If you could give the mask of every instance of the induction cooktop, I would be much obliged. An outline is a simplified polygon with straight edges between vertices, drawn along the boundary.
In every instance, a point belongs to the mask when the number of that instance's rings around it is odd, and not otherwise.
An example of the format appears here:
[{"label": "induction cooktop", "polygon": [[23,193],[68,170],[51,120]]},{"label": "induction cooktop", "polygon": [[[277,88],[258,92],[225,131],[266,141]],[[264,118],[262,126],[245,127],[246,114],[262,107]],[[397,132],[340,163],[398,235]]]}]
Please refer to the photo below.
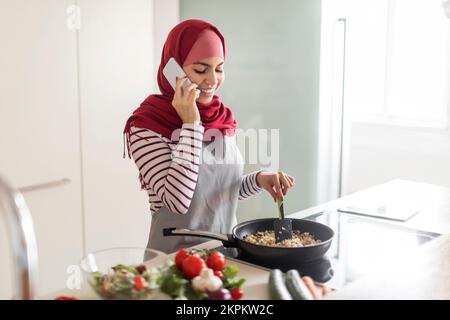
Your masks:
[{"label": "induction cooktop", "polygon": [[268,261],[262,262],[253,260],[237,248],[226,248],[222,246],[215,249],[229,257],[271,269],[277,268],[286,271],[290,269],[297,269],[302,276],[310,276],[315,282],[326,284],[331,287],[338,289],[352,282],[358,278],[381,267],[385,268],[399,260],[413,250],[425,243],[441,235],[440,234],[412,229],[402,226],[369,218],[352,215],[337,211],[328,211],[315,214],[304,219],[315,221],[329,226],[336,232],[331,247],[323,258],[309,263],[292,265],[286,264],[281,264],[277,261]]}]

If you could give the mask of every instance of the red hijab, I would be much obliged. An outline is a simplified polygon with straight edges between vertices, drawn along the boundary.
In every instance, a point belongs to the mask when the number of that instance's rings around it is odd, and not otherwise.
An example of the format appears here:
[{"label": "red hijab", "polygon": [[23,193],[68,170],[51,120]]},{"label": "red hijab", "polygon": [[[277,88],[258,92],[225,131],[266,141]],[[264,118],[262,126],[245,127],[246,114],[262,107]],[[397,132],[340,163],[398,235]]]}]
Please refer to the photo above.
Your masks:
[{"label": "red hijab", "polygon": [[[173,131],[182,127],[182,121],[173,107],[172,103],[174,91],[162,72],[166,64],[171,57],[174,57],[180,66],[183,66],[185,61],[201,32],[207,29],[214,31],[221,40],[223,49],[223,56],[225,59],[225,42],[223,37],[219,30],[213,25],[205,21],[197,19],[190,19],[180,23],[171,30],[165,43],[161,58],[161,62],[158,71],[158,84],[161,94],[153,94],[146,98],[126,122],[124,133],[127,137],[128,153],[130,157],[129,139],[130,127],[134,126],[142,128],[146,128],[161,134],[170,140]],[[199,110],[202,123],[206,130],[211,129],[220,129],[223,135],[234,135],[237,123],[233,116],[233,112],[221,102],[218,96],[214,95],[212,101],[208,104],[196,103]]]}]

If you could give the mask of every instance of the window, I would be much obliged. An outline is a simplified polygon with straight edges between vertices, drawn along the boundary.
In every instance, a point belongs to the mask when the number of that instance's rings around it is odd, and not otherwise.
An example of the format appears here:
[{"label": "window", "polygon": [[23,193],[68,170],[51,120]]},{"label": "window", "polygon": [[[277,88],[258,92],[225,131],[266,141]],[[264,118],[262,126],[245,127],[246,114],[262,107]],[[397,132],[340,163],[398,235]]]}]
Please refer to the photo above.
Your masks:
[{"label": "window", "polygon": [[345,83],[345,107],[351,111],[353,121],[366,121],[387,124],[437,128],[448,128],[449,102],[450,38],[449,27],[450,21],[445,15],[441,0],[342,0],[341,14],[345,15],[347,25]]}]

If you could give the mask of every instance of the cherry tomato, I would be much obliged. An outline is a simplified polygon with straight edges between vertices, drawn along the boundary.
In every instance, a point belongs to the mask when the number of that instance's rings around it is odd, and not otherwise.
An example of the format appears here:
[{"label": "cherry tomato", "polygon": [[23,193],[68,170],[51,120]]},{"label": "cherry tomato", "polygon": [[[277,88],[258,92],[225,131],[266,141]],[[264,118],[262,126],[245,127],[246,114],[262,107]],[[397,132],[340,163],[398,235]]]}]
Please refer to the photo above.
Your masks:
[{"label": "cherry tomato", "polygon": [[184,259],[189,256],[189,253],[187,249],[185,248],[179,249],[175,257],[175,263],[178,268],[178,269],[182,271],[182,264]]},{"label": "cherry tomato", "polygon": [[222,280],[224,279],[223,273],[220,271],[214,271],[214,275]]},{"label": "cherry tomato", "polygon": [[242,298],[243,294],[243,290],[240,288],[238,287],[231,290],[231,295],[234,300],[238,300]]},{"label": "cherry tomato", "polygon": [[134,288],[138,291],[142,291],[145,287],[145,281],[143,277],[139,275],[137,275],[134,280]]},{"label": "cherry tomato", "polygon": [[187,279],[191,279],[199,275],[202,269],[206,268],[206,265],[204,261],[198,254],[193,254],[195,255],[190,255],[183,260],[182,265],[182,271],[184,275]]},{"label": "cherry tomato", "polygon": [[222,271],[226,264],[226,260],[224,255],[221,253],[217,251],[214,251],[208,256],[207,261],[207,266],[213,270],[216,271]]}]

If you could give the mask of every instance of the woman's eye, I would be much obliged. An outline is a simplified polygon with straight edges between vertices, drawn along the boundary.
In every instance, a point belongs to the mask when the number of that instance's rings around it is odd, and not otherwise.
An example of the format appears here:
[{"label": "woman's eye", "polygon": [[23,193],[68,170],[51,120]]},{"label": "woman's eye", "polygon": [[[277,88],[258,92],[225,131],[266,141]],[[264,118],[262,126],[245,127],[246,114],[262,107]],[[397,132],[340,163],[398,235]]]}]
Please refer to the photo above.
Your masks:
[{"label": "woman's eye", "polygon": [[[194,69],[195,72],[199,74],[203,74],[205,73],[207,69],[203,70],[198,70]],[[223,73],[223,69],[219,70],[216,69],[216,72]]]}]

